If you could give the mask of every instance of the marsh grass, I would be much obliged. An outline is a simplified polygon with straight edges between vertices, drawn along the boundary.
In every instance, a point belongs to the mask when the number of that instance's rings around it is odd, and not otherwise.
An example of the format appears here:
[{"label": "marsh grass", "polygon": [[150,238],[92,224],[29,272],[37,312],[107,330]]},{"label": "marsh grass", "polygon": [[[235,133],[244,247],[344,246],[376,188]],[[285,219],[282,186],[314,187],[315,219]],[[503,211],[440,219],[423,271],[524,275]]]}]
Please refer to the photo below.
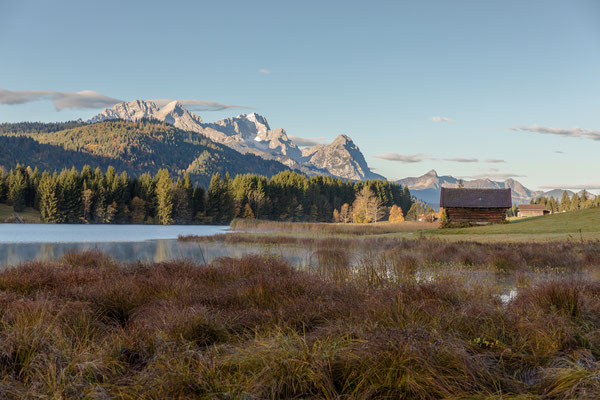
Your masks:
[{"label": "marsh grass", "polygon": [[[538,280],[523,272],[527,268],[573,271],[597,268],[596,245],[565,244],[556,258],[544,255],[551,248],[535,245],[464,245],[422,240],[390,243],[381,248],[374,247],[354,260],[339,242],[317,243],[312,257],[319,267],[311,271],[298,270],[276,257],[222,258],[208,264],[185,261],[121,264],[96,251],[70,253],[55,261],[27,263],[0,271],[0,390],[5,398],[214,398],[443,399],[447,398],[526,399],[600,398],[600,282],[578,280],[575,274],[548,274],[548,279]],[[479,268],[516,281],[517,295],[503,302],[497,282],[469,279]],[[423,275],[426,265],[437,273]]]},{"label": "marsh grass", "polygon": [[359,235],[359,236],[370,235],[377,235],[401,232],[410,232],[435,229],[439,228],[439,223],[419,222],[414,222],[408,221],[400,223],[392,223],[386,222],[367,224],[361,224],[325,223],[281,222],[252,219],[234,219],[230,225],[231,229],[239,231],[305,232],[328,234]]},{"label": "marsh grass", "polygon": [[[179,240],[198,243],[209,242],[274,246],[292,246],[308,249],[316,254],[342,254],[352,263],[361,265],[359,269],[366,268],[383,270],[382,264],[388,265],[387,270],[397,270],[401,264],[408,273],[434,266],[458,265],[490,269],[497,272],[511,274],[521,271],[545,272],[543,271],[575,273],[600,266],[600,241],[526,242],[505,243],[449,242],[433,238],[408,239],[379,236],[375,237],[363,236],[356,237],[287,236],[274,233],[267,234],[245,233],[228,233],[210,236],[192,236],[180,237]],[[314,260],[329,263],[325,258],[313,257]]]}]

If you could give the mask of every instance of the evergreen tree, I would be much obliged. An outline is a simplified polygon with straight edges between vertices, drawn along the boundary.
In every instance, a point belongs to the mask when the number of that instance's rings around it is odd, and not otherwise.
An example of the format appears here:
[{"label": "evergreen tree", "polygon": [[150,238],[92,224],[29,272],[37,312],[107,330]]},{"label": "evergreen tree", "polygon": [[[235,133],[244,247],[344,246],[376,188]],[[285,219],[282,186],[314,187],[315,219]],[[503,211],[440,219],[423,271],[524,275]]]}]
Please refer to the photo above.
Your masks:
[{"label": "evergreen tree", "polygon": [[175,223],[180,224],[186,224],[192,222],[192,210],[190,205],[190,201],[189,192],[181,186],[176,188],[173,192],[173,199],[174,219]]},{"label": "evergreen tree", "polygon": [[9,183],[8,200],[12,205],[15,212],[20,212],[24,210],[26,206],[26,198],[27,182],[25,169],[18,165],[13,172],[9,175]]},{"label": "evergreen tree", "polygon": [[57,186],[56,177],[52,177],[48,173],[44,173],[40,181],[38,189],[40,196],[40,212],[42,221],[49,223],[60,223],[62,220],[59,210],[57,191]]},{"label": "evergreen tree", "polygon": [[577,193],[573,194],[573,195],[571,199],[570,208],[571,211],[579,210],[581,201],[579,196]]},{"label": "evergreen tree", "polygon": [[58,178],[60,190],[59,205],[61,212],[64,217],[64,222],[71,223],[80,223],[83,216],[82,211],[82,189],[80,183],[79,173],[74,168],[70,170],[62,170]]},{"label": "evergreen tree", "polygon": [[210,184],[208,189],[206,209],[206,213],[210,220],[214,222],[220,221],[222,214],[220,209],[222,192],[221,186],[222,186],[220,174],[216,173],[211,179]]},{"label": "evergreen tree", "polygon": [[247,219],[254,219],[255,217],[251,207],[248,203],[246,203],[242,217],[242,218]]},{"label": "evergreen tree", "polygon": [[167,170],[160,170],[157,175],[158,179],[156,187],[157,207],[157,217],[160,224],[166,225],[173,224],[173,183]]},{"label": "evergreen tree", "polygon": [[570,202],[571,202],[570,198],[567,192],[565,191],[563,191],[562,197],[560,202],[559,211],[562,212],[569,211],[571,206]]},{"label": "evergreen tree", "polygon": [[193,192],[192,201],[193,217],[196,218],[198,214],[203,215],[205,212],[205,190],[199,186],[195,186]]},{"label": "evergreen tree", "polygon": [[130,209],[132,216],[132,224],[144,224],[146,217],[145,204],[146,202],[142,199],[136,196],[131,201]]}]

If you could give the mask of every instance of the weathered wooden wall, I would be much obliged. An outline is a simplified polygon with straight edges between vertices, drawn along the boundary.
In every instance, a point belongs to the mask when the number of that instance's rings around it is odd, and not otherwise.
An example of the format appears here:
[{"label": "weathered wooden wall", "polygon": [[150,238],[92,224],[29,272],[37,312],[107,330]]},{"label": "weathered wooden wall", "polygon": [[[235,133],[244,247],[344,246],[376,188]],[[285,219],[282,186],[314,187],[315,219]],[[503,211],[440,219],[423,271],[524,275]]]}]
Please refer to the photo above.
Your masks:
[{"label": "weathered wooden wall", "polygon": [[449,208],[444,208],[447,218],[449,224],[455,224],[466,223],[479,224],[502,223],[506,218],[506,208],[455,208],[451,207]]},{"label": "weathered wooden wall", "polygon": [[540,216],[545,214],[544,210],[519,210],[518,215],[520,217],[527,217]]}]

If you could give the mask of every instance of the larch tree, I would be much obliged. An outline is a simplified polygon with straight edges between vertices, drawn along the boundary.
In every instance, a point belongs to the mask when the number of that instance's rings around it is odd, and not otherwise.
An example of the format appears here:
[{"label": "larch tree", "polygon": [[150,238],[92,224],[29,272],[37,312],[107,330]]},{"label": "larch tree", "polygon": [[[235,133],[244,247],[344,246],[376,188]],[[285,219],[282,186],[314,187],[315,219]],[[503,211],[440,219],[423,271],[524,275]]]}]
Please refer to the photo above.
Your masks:
[{"label": "larch tree", "polygon": [[351,212],[350,207],[348,203],[345,203],[341,206],[339,215],[340,221],[340,222],[345,223],[349,223],[351,219]]},{"label": "larch tree", "polygon": [[401,208],[396,205],[393,205],[390,210],[389,221],[389,222],[393,223],[397,223],[404,222],[404,215]]}]

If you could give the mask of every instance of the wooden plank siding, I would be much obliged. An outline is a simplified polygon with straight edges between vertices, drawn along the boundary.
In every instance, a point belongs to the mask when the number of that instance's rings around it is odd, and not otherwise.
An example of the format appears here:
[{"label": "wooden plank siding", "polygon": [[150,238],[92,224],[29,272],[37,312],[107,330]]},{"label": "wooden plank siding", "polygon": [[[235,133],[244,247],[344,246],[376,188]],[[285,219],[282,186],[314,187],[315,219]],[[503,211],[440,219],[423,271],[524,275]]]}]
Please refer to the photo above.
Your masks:
[{"label": "wooden plank siding", "polygon": [[506,220],[506,208],[478,208],[456,207],[445,207],[444,210],[449,224],[459,224],[463,223],[474,224],[482,224],[501,223]]},{"label": "wooden plank siding", "polygon": [[544,215],[549,214],[549,211],[543,210],[520,210],[519,208],[518,215],[520,217],[527,217],[540,216]]}]

